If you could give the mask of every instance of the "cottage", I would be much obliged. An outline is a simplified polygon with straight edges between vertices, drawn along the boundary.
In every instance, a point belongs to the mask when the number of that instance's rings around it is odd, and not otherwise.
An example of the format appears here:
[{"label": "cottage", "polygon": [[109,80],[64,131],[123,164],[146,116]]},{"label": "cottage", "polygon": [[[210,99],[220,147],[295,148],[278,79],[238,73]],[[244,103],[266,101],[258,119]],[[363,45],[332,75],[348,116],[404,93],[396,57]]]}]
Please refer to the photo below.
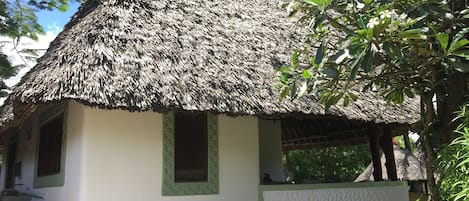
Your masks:
[{"label": "cottage", "polygon": [[[275,2],[260,0],[239,1],[213,0],[88,0],[81,7],[36,65],[23,79],[1,109],[1,140],[6,157],[0,178],[3,189],[16,189],[21,195],[49,201],[101,201],[105,200],[172,201],[181,200],[230,201],[281,200],[293,193],[297,200],[306,199],[311,200],[322,199],[349,200],[356,194],[360,200],[404,200],[407,187],[401,183],[350,184],[333,186],[334,191],[323,191],[332,186],[295,186],[298,192],[282,185],[274,188],[260,185],[263,173],[269,173],[273,180],[284,180],[280,157],[282,149],[293,149],[297,147],[362,143],[381,135],[390,137],[417,120],[418,105],[410,102],[400,107],[389,105],[372,93],[358,93],[360,100],[347,107],[334,107],[326,114],[322,105],[313,105],[314,97],[307,97],[301,101],[280,101],[278,91],[273,87],[276,83],[275,68],[288,61],[288,56],[301,35],[295,32],[296,25],[286,17]],[[16,196],[5,191],[4,198],[12,199]]]}]

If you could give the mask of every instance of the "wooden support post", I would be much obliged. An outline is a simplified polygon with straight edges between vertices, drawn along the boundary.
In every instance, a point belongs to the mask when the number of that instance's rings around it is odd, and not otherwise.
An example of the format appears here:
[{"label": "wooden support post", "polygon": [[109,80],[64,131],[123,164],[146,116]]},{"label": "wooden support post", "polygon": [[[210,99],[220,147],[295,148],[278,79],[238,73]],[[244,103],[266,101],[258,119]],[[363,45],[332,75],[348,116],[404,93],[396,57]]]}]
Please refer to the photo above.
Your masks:
[{"label": "wooden support post", "polygon": [[382,181],[382,170],[380,158],[380,154],[379,137],[380,136],[382,131],[383,130],[378,127],[374,126],[367,129],[367,133],[369,137],[369,145],[372,158],[373,166],[373,173],[374,181]]},{"label": "wooden support post", "polygon": [[395,160],[393,144],[392,137],[392,127],[388,125],[384,125],[384,132],[382,137],[381,138],[381,146],[383,150],[386,160],[385,166],[387,171],[388,179],[392,181],[396,181],[398,180]]},{"label": "wooden support post", "polygon": [[404,136],[403,137],[405,145],[405,149],[410,152],[412,152],[412,149],[410,143],[409,135],[410,134],[406,133],[402,135]]}]

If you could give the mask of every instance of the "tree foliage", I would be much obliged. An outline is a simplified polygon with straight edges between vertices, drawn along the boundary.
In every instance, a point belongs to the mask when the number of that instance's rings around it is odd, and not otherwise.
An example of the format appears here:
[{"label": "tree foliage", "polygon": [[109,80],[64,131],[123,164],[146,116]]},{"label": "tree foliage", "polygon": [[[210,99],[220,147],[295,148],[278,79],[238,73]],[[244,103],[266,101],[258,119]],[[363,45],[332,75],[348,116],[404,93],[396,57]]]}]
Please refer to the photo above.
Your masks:
[{"label": "tree foliage", "polygon": [[[37,41],[40,34],[44,34],[44,29],[38,22],[35,12],[39,10],[52,10],[56,9],[64,12],[68,10],[71,1],[81,1],[79,0],[29,0],[25,1],[19,0],[0,0],[0,36],[5,36],[10,38],[16,50],[19,52],[35,55],[35,51],[32,49],[24,49],[20,50],[16,49],[20,39],[23,37],[29,38]],[[5,52],[0,52],[0,97],[3,97],[7,95],[6,91],[8,88],[5,83],[5,80],[15,75],[20,66],[13,66]]]},{"label": "tree foliage", "polygon": [[297,182],[301,182],[301,180],[314,180],[324,182],[353,182],[356,177],[364,170],[371,161],[368,145],[356,145],[354,146],[349,146],[333,147],[291,151],[290,150],[288,160],[287,169],[294,174],[294,180]]},{"label": "tree foliage", "polygon": [[[467,38],[469,19],[469,10],[465,1],[461,0],[446,1],[432,0],[420,0],[380,1],[366,0],[362,3],[357,1],[343,0],[293,0],[284,6],[294,15],[300,13],[300,20],[308,25],[310,32],[304,48],[293,54],[291,65],[285,68],[280,69],[284,97],[288,95],[294,98],[301,96],[308,92],[312,93],[328,107],[338,103],[342,98],[344,106],[357,98],[350,89],[357,85],[365,90],[372,90],[378,92],[389,101],[396,103],[404,102],[404,97],[413,97],[417,94],[434,90],[438,81],[434,79],[435,68],[442,68],[438,72],[446,73],[469,72],[469,68],[466,64],[469,59],[469,42]],[[306,69],[300,64],[308,61]]]},{"label": "tree foliage", "polygon": [[462,122],[455,131],[458,137],[450,144],[444,148],[443,148],[438,157],[438,162],[441,174],[441,186],[440,191],[442,200],[462,201],[469,200],[469,104],[466,104],[459,113],[457,120],[461,120]]},{"label": "tree foliage", "polygon": [[[291,0],[283,6],[308,29],[304,46],[292,55],[291,64],[279,70],[283,98],[297,98],[309,93],[326,106],[326,110],[331,106],[339,103],[345,106],[357,99],[356,90],[373,91],[393,103],[401,103],[407,98],[421,97],[422,118],[419,127],[427,154],[427,167],[432,199],[438,200],[437,183],[433,175],[433,167],[434,151],[450,141],[453,128],[451,121],[454,112],[468,97],[465,80],[469,78],[469,0],[398,0],[388,1],[366,0]],[[433,97],[437,97],[435,109]]]}]

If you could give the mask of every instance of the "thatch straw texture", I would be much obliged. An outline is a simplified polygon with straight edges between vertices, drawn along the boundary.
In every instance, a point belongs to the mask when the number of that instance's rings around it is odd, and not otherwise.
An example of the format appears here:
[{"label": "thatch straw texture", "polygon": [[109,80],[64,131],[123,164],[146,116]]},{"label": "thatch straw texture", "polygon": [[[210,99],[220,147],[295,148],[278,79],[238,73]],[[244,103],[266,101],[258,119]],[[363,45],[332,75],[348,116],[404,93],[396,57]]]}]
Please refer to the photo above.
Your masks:
[{"label": "thatch straw texture", "polygon": [[2,130],[5,125],[6,127],[6,123],[10,122],[13,120],[14,120],[13,106],[11,103],[11,99],[9,98],[7,98],[4,102],[2,106],[0,108],[0,130]]},{"label": "thatch straw texture", "polygon": [[[50,48],[14,92],[15,100],[24,103],[45,103],[54,101],[75,100],[86,105],[109,109],[123,109],[133,111],[156,111],[161,112],[171,110],[208,111],[233,115],[254,115],[272,117],[309,114],[314,115],[324,115],[323,106],[312,105],[313,100],[308,98],[301,101],[279,101],[279,90],[273,87],[277,80],[274,68],[288,61],[294,47],[302,37],[295,31],[298,27],[278,6],[277,1],[253,0],[239,0],[235,1],[217,0],[87,0],[63,31],[51,44]],[[374,94],[366,94],[360,93],[360,100],[347,107],[332,107],[329,115],[358,120],[380,123],[400,123],[405,124],[415,122],[418,117],[418,104],[409,102],[401,106],[391,106]]]},{"label": "thatch straw texture", "polygon": [[[426,180],[426,170],[425,166],[415,155],[408,151],[403,149],[396,145],[394,145],[394,152],[396,164],[396,167],[398,179],[406,181],[415,181]],[[366,169],[356,178],[355,182],[370,181],[374,181],[373,172],[373,165],[371,162]],[[382,175],[384,180],[388,179],[387,171],[385,165],[386,160],[384,154],[382,154],[381,157]]]}]

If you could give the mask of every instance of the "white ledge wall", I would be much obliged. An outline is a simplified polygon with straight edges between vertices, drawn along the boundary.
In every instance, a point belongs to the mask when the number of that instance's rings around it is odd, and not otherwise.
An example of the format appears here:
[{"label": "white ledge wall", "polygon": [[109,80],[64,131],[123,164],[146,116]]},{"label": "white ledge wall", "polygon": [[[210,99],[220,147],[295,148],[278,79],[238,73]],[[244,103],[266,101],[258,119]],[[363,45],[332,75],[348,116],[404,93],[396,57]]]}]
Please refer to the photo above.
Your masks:
[{"label": "white ledge wall", "polygon": [[404,182],[378,182],[376,183],[371,183],[341,184],[340,183],[334,184],[289,185],[267,186],[260,186],[261,192],[259,201],[336,201],[408,201],[409,197],[407,184]]},{"label": "white ledge wall", "polygon": [[218,195],[187,196],[175,196],[167,197],[161,196],[163,159],[162,158],[162,114],[151,112],[138,113],[116,110],[110,111],[90,108],[83,106],[84,110],[83,143],[83,188],[81,201],[189,201],[253,201],[258,199],[259,169],[258,126],[256,117],[242,117],[232,118],[219,114],[219,183],[220,189]]}]

